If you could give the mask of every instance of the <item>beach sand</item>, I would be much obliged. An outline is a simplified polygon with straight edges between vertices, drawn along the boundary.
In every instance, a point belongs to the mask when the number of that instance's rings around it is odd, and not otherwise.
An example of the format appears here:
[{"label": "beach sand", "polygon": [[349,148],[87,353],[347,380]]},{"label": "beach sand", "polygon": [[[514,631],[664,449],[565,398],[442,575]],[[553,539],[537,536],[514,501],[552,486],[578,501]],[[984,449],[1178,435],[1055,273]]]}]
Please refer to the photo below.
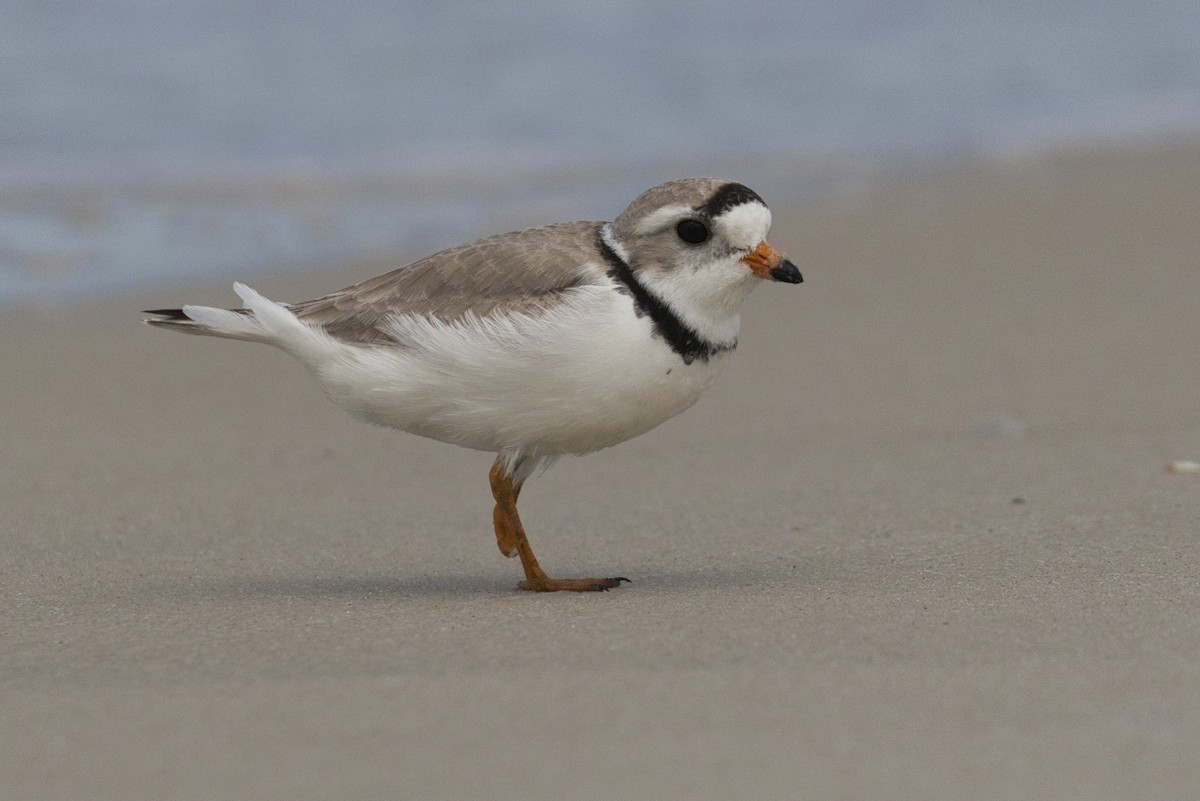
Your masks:
[{"label": "beach sand", "polygon": [[[294,361],[268,348],[161,333],[139,325],[139,308],[236,301],[226,282],[0,315],[0,503],[0,797],[18,799],[790,799],[1128,799],[1193,797],[1200,781],[1200,476],[1168,472],[1170,461],[1200,458],[1200,144],[1188,142],[976,162],[897,182],[886,190],[777,212],[772,238],[805,272],[803,286],[762,286],[747,306],[740,349],[724,379],[690,412],[611,451],[561,462],[522,495],[522,513],[541,562],[552,575],[626,575],[634,583],[597,595],[515,593],[520,567],[496,551],[486,475],[492,457],[356,423],[330,404]],[[367,277],[372,267],[253,279],[256,289],[292,301]]]}]

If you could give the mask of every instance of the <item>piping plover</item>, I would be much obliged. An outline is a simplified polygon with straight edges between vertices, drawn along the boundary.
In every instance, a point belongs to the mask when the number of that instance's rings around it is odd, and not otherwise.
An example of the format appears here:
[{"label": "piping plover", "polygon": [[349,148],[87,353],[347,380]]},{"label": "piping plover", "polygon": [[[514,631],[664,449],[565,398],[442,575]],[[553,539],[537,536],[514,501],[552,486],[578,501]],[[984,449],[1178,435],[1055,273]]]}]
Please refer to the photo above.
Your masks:
[{"label": "piping plover", "polygon": [[772,217],[761,196],[739,183],[700,178],[668,182],[645,191],[611,222],[571,222],[501,234],[446,250],[324,297],[294,304],[275,303],[242,283],[233,286],[246,307],[232,310],[198,306],[148,311],[156,328],[270,344],[301,360],[334,403],[362,420],[498,455],[490,471],[495,534],[502,554],[520,557],[526,578],[518,587],[534,591],[597,591],[617,587],[625,578],[554,579],[546,575],[534,556],[515,507],[523,483],[562,455],[593,452],[636,437],[690,407],[715,378],[737,344],[741,304],[760,280],[801,283],[799,269],[765,241]]}]

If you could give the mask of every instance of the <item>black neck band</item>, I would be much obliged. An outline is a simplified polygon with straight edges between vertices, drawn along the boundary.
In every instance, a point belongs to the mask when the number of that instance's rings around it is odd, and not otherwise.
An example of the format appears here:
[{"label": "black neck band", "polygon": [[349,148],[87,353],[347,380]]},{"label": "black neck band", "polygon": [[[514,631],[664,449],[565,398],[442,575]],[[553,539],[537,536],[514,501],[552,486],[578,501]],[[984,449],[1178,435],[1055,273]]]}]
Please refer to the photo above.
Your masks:
[{"label": "black neck band", "polygon": [[655,333],[664,339],[671,348],[689,365],[696,360],[707,361],[711,356],[734,349],[732,345],[716,345],[704,339],[681,320],[668,305],[651,293],[637,279],[632,269],[607,242],[602,227],[597,235],[597,245],[608,267],[608,274],[631,294],[638,317],[647,314],[652,322]]}]

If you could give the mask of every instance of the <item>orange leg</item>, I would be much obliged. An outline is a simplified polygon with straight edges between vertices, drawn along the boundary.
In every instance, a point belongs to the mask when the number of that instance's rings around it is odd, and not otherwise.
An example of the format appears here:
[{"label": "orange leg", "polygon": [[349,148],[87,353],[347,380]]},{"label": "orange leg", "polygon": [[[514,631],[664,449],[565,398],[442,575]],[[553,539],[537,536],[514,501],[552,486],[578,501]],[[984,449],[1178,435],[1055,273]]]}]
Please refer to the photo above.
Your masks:
[{"label": "orange leg", "polygon": [[548,576],[540,567],[530,545],[517,512],[516,503],[522,484],[514,483],[512,475],[504,469],[499,457],[490,470],[489,479],[496,504],[493,515],[497,543],[502,553],[507,557],[519,556],[526,576],[517,587],[522,590],[542,592],[565,591],[603,591],[617,587],[628,578],[555,579]]}]

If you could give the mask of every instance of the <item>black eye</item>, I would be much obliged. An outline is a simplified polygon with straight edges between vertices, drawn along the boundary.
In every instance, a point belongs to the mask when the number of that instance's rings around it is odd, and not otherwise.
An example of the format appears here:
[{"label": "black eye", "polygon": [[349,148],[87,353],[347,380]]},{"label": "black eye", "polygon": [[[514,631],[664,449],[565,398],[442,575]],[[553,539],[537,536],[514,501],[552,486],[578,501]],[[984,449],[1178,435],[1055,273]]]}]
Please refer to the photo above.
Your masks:
[{"label": "black eye", "polygon": [[689,244],[698,244],[707,240],[710,236],[710,232],[707,226],[703,223],[694,219],[686,219],[677,224],[676,228],[676,232],[680,239]]}]

